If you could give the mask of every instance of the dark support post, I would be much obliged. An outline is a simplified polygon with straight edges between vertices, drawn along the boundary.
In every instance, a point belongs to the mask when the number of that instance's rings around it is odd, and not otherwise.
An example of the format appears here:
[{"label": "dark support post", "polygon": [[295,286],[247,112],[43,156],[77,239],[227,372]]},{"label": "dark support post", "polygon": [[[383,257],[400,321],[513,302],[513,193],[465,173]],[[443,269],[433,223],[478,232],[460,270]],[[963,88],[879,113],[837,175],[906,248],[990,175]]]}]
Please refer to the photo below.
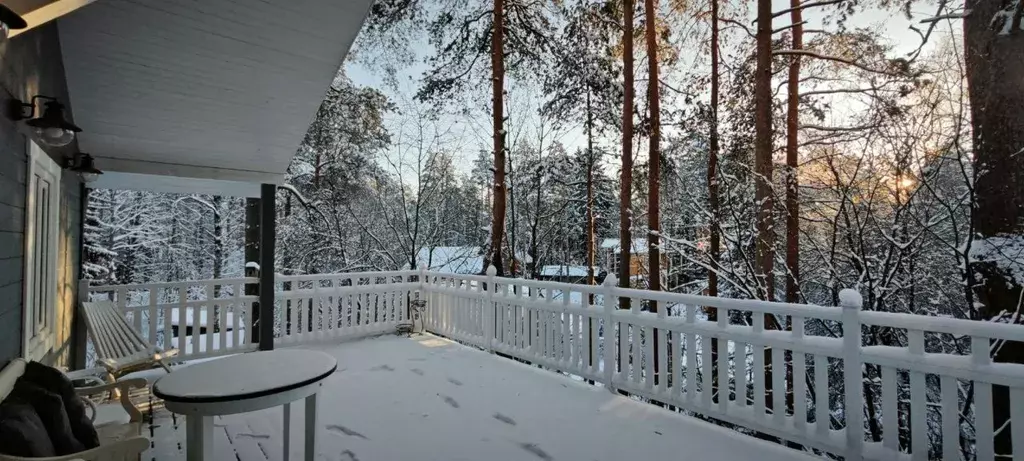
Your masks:
[{"label": "dark support post", "polygon": [[276,214],[275,199],[277,187],[275,184],[262,184],[261,188],[260,211],[260,229],[259,314],[260,322],[258,326],[259,334],[259,350],[272,350],[274,337],[273,331],[274,317],[274,305],[275,265],[274,261],[276,230]]},{"label": "dark support post", "polygon": [[[260,198],[255,198],[244,198],[245,213],[244,254],[245,267],[244,276],[256,278],[260,275],[258,270],[260,241]],[[259,302],[254,302],[252,323],[254,327],[251,333],[250,342],[258,344],[260,338],[258,326],[259,322]],[[256,297],[259,293],[259,283],[245,284],[244,295]]]}]

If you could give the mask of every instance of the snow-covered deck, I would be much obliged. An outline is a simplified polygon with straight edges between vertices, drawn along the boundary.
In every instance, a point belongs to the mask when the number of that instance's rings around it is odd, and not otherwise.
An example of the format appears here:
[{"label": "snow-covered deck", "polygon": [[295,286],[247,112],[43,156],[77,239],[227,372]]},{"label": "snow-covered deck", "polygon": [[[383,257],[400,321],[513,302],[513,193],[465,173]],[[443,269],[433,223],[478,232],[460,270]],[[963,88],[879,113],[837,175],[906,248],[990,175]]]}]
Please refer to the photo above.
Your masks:
[{"label": "snow-covered deck", "polygon": [[[339,360],[338,372],[329,379],[321,395],[318,460],[587,460],[658,459],[715,459],[773,461],[811,459],[802,453],[606,391],[564,375],[552,373],[430,335],[409,338],[392,336],[319,346],[302,346],[327,351]],[[217,459],[281,459],[282,408],[251,413],[224,417],[216,420]],[[154,447],[142,459],[184,459],[184,420],[172,418],[165,410],[156,412]],[[293,459],[301,459],[302,412],[296,408],[292,414]]]}]

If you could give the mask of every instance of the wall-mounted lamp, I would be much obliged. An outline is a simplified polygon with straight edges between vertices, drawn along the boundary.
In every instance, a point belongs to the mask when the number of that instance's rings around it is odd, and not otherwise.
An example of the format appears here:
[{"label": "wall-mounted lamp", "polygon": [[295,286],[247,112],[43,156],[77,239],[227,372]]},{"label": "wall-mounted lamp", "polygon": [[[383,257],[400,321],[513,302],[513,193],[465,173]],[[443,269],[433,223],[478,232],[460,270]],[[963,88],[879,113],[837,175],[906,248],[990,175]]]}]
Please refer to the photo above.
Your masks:
[{"label": "wall-mounted lamp", "polygon": [[4,5],[0,5],[0,44],[6,42],[10,30],[19,30],[27,27],[27,23],[21,16],[14,12]]},{"label": "wall-mounted lamp", "polygon": [[[74,139],[75,133],[83,131],[78,127],[65,119],[63,111],[64,107],[56,98],[40,95],[32,96],[30,103],[24,103],[16,99],[10,101],[8,110],[10,118],[14,120],[32,119],[25,123],[33,128],[40,140],[47,145],[58,147],[67,145]],[[41,116],[34,118],[37,98],[47,100]]]},{"label": "wall-mounted lamp", "polygon": [[71,157],[67,158],[65,168],[78,173],[83,182],[90,183],[95,181],[99,175],[104,173],[95,167],[94,160],[91,155],[84,153],[79,153]]}]

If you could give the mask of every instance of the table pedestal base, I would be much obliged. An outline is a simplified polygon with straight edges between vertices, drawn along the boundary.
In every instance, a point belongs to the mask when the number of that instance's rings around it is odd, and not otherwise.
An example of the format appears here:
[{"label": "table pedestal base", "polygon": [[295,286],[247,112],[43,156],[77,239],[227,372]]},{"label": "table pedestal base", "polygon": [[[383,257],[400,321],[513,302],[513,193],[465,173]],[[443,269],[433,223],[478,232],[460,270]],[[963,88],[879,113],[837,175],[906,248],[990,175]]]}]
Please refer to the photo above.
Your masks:
[{"label": "table pedestal base", "polygon": [[[186,456],[188,461],[214,460],[213,447],[214,432],[213,416],[191,414],[186,416]],[[304,456],[304,461],[315,461],[316,453],[317,415],[317,392],[305,397]],[[288,461],[290,457],[291,427],[290,415],[291,403],[284,403],[283,432],[283,460]]]},{"label": "table pedestal base", "polygon": [[186,441],[187,459],[190,461],[196,460],[213,459],[213,430],[214,428],[212,416],[191,415],[186,417]]}]

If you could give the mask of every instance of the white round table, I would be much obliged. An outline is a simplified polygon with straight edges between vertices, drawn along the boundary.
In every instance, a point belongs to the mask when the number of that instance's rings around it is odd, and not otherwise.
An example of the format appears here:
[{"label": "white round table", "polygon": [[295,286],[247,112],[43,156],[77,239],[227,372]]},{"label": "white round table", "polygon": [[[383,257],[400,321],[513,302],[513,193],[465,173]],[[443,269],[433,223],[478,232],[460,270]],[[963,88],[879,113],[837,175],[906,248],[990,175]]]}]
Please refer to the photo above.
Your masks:
[{"label": "white round table", "polygon": [[333,357],[323,352],[297,349],[278,350],[246,353],[192,365],[174,371],[158,380],[153,387],[153,394],[165,401],[165,406],[169,411],[186,416],[187,460],[194,461],[213,458],[213,417],[254,411],[284,405],[284,461],[289,459],[290,423],[290,402],[305,398],[305,460],[314,461],[317,429],[316,417],[317,395],[325,379],[335,371],[337,363]]}]

